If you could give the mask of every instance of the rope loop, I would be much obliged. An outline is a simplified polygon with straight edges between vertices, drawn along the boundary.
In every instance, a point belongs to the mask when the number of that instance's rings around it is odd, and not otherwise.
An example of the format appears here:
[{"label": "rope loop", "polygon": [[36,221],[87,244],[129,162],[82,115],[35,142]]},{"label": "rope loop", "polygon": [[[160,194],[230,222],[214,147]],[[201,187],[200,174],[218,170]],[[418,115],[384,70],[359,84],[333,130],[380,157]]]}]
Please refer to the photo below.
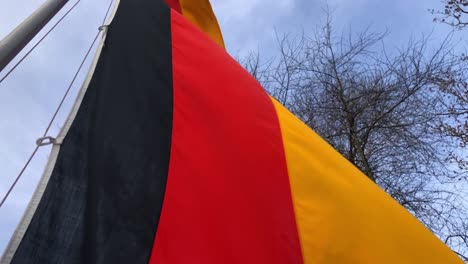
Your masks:
[{"label": "rope loop", "polygon": [[102,25],[98,27],[98,30],[101,31],[106,31],[107,30],[109,25]]},{"label": "rope loop", "polygon": [[51,145],[51,144],[55,145],[57,144],[57,140],[54,138],[50,136],[46,136],[44,137],[38,138],[36,141],[37,146],[41,147],[42,146]]}]

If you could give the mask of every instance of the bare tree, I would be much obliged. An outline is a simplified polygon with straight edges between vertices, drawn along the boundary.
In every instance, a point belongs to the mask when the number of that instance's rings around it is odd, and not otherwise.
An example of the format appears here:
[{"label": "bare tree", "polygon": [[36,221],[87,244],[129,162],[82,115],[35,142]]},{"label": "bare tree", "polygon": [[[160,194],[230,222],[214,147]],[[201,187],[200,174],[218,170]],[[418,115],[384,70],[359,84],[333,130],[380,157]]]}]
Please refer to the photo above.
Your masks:
[{"label": "bare tree", "polygon": [[[458,145],[458,149],[453,150],[449,152],[449,159],[457,165],[460,172],[459,177],[460,180],[465,179],[466,181],[468,174],[468,156],[467,152],[468,142],[468,76],[466,76],[466,70],[454,72],[448,72],[438,78],[440,91],[442,92],[441,101],[444,106],[446,111],[440,114],[446,117],[441,122],[439,128],[441,133],[450,137]],[[468,62],[468,57],[462,57],[461,62]]]},{"label": "bare tree", "polygon": [[262,69],[258,53],[249,57],[242,63],[258,78],[261,72],[259,80],[270,93],[316,131],[350,161],[431,229],[464,259],[468,257],[467,231],[468,215],[463,203],[463,193],[456,189],[458,182],[457,174],[447,167],[448,153],[456,148],[451,139],[440,133],[441,126],[446,120],[446,114],[450,108],[441,98],[440,85],[449,83],[449,76],[463,76],[463,71],[459,59],[453,53],[448,39],[435,49],[429,50],[428,38],[412,41],[403,49],[387,52],[383,43],[386,33],[374,33],[368,30],[356,35],[352,33],[337,35],[333,30],[331,20],[329,20],[311,36],[292,37],[288,35],[278,38],[279,56],[272,60]]},{"label": "bare tree", "polygon": [[[447,71],[444,75],[438,76],[439,88],[442,93],[441,101],[445,108],[446,112],[442,113],[445,117],[440,124],[439,129],[442,134],[450,137],[459,148],[449,152],[449,160],[457,165],[459,170],[459,180],[466,180],[468,175],[468,156],[467,152],[468,142],[468,79],[466,67],[468,60],[468,56],[462,53],[459,57],[460,64],[458,66],[462,70],[454,71]],[[448,24],[452,26],[456,29],[463,29],[468,27],[468,0],[444,0],[445,7],[443,12],[439,11],[431,10],[432,13],[442,15],[442,17],[435,18],[434,20]]]},{"label": "bare tree", "polygon": [[435,21],[445,23],[459,29],[464,28],[468,26],[468,0],[443,0],[444,6],[444,11],[434,10],[435,9],[430,10],[432,14],[439,15],[433,20]]}]

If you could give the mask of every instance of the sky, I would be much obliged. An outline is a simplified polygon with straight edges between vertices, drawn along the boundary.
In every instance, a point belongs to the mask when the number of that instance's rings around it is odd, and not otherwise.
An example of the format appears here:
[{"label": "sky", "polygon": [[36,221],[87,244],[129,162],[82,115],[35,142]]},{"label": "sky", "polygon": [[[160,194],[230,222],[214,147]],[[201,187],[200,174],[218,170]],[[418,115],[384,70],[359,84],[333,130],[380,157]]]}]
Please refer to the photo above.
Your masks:
[{"label": "sky", "polygon": [[[400,47],[407,43],[409,38],[431,34],[432,43],[438,44],[452,31],[449,26],[432,22],[433,17],[427,10],[444,7],[439,0],[290,0],[211,0],[222,30],[228,52],[235,57],[242,57],[252,51],[259,51],[264,58],[275,56],[276,34],[298,34],[311,32],[325,20],[324,9],[328,8],[333,11],[334,27],[337,32],[351,29],[356,32],[370,26],[373,31],[389,30],[389,34],[386,39],[386,47]],[[0,83],[0,199],[5,193],[35,147],[35,141],[43,132],[96,33],[111,0],[82,0],[70,14],[28,57],[4,82]],[[1,255],[29,201],[45,166],[51,147],[42,147],[30,165],[5,204],[0,210],[0,253]],[[0,40],[4,37],[15,27],[41,5],[46,0],[0,0]],[[90,58],[82,70],[49,134],[55,137],[66,117],[86,73]],[[460,50],[467,46],[468,38],[459,32],[454,34],[453,41],[461,43]],[[76,1],[71,0],[52,22],[52,23],[72,6]],[[0,78],[4,75],[5,71],[0,73]],[[24,50],[29,50],[31,44]]]}]

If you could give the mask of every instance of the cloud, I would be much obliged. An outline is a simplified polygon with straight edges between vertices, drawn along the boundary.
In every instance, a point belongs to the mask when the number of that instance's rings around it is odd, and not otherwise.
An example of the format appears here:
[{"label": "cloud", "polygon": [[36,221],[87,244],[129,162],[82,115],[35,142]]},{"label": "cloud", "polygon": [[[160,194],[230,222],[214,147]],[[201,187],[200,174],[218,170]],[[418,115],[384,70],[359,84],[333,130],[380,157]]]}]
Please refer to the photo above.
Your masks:
[{"label": "cloud", "polygon": [[[338,33],[342,31],[350,31],[357,32],[365,28],[370,27],[372,31],[382,32],[388,30],[389,32],[386,42],[389,47],[400,47],[406,44],[410,36],[419,37],[423,34],[427,35],[432,34],[434,44],[440,43],[451,30],[451,28],[432,22],[433,17],[427,9],[434,8],[441,8],[439,0],[421,0],[415,1],[397,0],[393,1],[349,0],[283,0],[279,1],[255,0],[251,1],[243,0],[238,1],[234,0],[212,0],[212,4],[220,22],[228,51],[235,56],[245,56],[248,52],[259,50],[263,57],[273,57],[276,53],[276,34],[299,34],[303,31],[307,34],[312,33],[318,26],[323,24],[325,17],[325,9],[329,8],[332,12],[334,28]],[[456,37],[460,39],[467,39],[460,33]]]},{"label": "cloud", "polygon": [[299,2],[292,0],[279,0],[274,2],[265,0],[259,0],[249,1],[243,0],[239,1],[235,0],[229,0],[225,1],[212,1],[213,8],[218,17],[225,40],[228,51],[235,56],[238,55],[245,55],[247,52],[255,50],[261,47],[269,46],[274,38],[275,28],[281,28],[293,22],[291,18],[295,9],[295,5]]}]

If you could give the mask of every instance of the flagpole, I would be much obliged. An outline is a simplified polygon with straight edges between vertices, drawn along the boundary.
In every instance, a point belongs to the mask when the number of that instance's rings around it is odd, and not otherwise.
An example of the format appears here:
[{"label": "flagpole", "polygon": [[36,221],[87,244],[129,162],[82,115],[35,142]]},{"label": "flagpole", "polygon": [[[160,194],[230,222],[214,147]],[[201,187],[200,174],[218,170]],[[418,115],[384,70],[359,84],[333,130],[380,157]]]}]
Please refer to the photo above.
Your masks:
[{"label": "flagpole", "polygon": [[0,41],[0,73],[9,63],[32,39],[57,13],[69,0],[48,0],[32,14],[19,25],[10,33],[6,37]]}]

